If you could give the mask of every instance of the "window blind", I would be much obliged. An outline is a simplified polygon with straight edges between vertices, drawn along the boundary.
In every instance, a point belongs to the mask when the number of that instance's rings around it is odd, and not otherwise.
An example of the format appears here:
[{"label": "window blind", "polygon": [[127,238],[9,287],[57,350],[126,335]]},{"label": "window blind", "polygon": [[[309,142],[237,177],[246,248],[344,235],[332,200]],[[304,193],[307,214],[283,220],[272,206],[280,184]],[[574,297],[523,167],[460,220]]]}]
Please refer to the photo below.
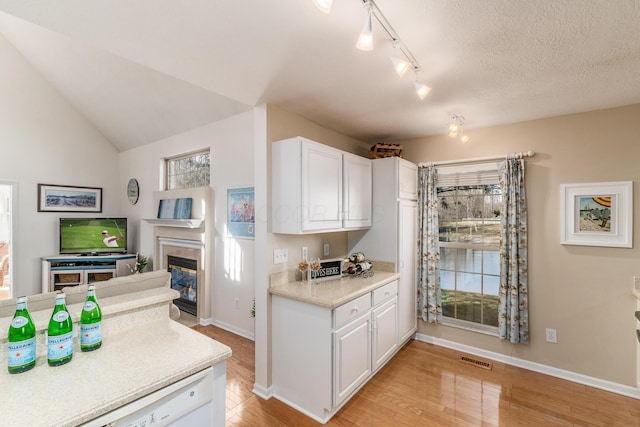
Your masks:
[{"label": "window blind", "polygon": [[499,184],[498,163],[483,163],[481,164],[450,166],[442,166],[436,168],[437,174],[437,187],[461,186],[478,185]]}]

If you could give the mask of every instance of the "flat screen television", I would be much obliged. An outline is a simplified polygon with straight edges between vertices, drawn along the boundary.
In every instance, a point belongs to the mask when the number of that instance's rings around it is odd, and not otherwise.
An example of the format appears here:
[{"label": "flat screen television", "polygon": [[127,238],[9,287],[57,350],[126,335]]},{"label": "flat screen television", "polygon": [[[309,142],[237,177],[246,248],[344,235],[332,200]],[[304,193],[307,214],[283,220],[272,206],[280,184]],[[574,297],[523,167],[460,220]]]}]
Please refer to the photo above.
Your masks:
[{"label": "flat screen television", "polygon": [[59,218],[59,254],[65,254],[94,255],[101,255],[119,253],[127,253],[127,218],[117,217],[119,218]]}]

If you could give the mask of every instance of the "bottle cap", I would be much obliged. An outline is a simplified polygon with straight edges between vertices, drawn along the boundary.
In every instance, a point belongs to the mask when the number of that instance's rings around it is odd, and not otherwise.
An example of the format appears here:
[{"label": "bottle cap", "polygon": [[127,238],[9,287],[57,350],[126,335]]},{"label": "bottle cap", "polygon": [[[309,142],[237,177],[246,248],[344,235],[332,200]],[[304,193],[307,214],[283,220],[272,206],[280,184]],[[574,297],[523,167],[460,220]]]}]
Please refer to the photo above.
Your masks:
[{"label": "bottle cap", "polygon": [[17,303],[27,302],[27,296],[19,296],[16,300]]},{"label": "bottle cap", "polygon": [[56,294],[56,299],[65,298],[65,293],[62,291],[57,291]]}]

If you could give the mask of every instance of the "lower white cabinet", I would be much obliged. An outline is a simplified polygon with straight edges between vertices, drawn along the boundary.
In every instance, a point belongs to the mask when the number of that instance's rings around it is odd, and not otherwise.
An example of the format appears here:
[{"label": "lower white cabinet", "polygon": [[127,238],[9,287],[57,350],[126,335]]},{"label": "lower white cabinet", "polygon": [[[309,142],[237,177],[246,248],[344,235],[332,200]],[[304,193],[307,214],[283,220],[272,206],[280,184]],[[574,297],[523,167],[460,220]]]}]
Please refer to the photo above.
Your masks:
[{"label": "lower white cabinet", "polygon": [[272,295],[273,391],[275,397],[320,422],[325,423],[339,410],[341,406],[393,356],[398,349],[398,314],[397,303],[398,281],[393,280],[351,301],[333,309],[312,304],[276,295]]}]

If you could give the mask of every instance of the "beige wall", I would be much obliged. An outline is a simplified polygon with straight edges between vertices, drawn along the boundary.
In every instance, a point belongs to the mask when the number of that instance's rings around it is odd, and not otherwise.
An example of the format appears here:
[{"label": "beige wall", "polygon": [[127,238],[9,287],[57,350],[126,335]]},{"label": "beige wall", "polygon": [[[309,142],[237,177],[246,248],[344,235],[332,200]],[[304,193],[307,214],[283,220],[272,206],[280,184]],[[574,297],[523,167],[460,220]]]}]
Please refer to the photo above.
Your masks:
[{"label": "beige wall", "polygon": [[[305,235],[287,235],[270,233],[272,224],[268,224],[267,253],[267,266],[270,274],[295,269],[301,259],[301,248],[306,245],[310,257],[331,258],[343,257],[347,251],[347,233],[343,232]],[[301,136],[348,152],[367,157],[369,146],[362,142],[330,130],[301,117],[276,107],[269,105],[267,109],[267,156],[269,182],[267,187],[269,192],[269,202],[268,211],[271,212],[270,180],[271,148],[272,142],[297,136]],[[273,265],[273,249],[288,249],[289,263]],[[330,251],[329,256],[323,256],[323,247],[324,243],[329,243]]]},{"label": "beige wall", "polygon": [[[464,145],[446,136],[429,137],[403,141],[405,158],[415,162],[474,158],[530,150],[536,151],[536,156],[526,160],[526,187],[529,217],[529,261],[530,343],[526,345],[512,345],[491,337],[444,326],[433,326],[420,322],[418,332],[463,344],[629,386],[635,386],[636,366],[635,301],[631,294],[632,277],[640,274],[640,226],[636,221],[633,249],[560,245],[560,184],[617,181],[633,181],[636,218],[640,199],[640,104],[631,106],[467,131],[472,140]],[[545,328],[557,328],[558,344],[545,343]],[[447,124],[443,120],[443,132]]]}]

